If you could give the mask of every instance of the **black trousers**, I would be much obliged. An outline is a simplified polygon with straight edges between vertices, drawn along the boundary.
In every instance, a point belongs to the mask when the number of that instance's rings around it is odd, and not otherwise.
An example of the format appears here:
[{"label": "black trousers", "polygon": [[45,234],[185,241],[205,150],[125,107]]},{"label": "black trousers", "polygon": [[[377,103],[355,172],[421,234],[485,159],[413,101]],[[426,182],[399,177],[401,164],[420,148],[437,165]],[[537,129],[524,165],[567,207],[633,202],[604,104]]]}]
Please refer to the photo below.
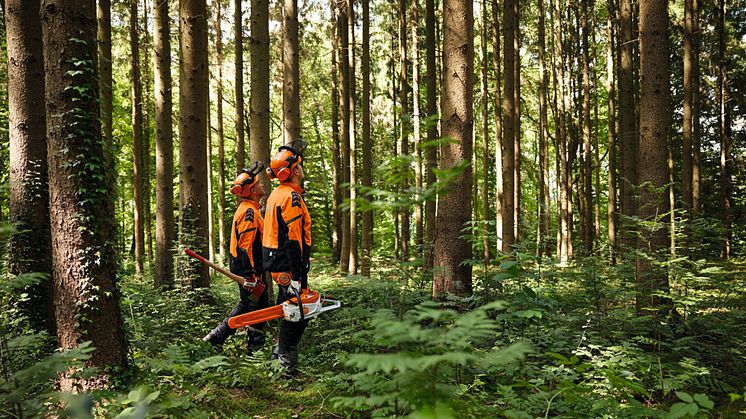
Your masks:
[{"label": "black trousers", "polygon": [[[228,325],[228,318],[265,308],[269,306],[268,287],[266,287],[266,282],[262,276],[262,280],[265,284],[265,289],[257,302],[250,301],[251,292],[237,284],[240,292],[240,301],[229,314],[214,331],[214,338],[210,341],[216,345],[223,344],[228,338],[236,333],[236,329],[231,329]],[[263,340],[263,333],[253,331],[249,330],[248,334],[250,343],[253,342]],[[255,329],[262,330],[265,326],[265,322],[251,326]]]},{"label": "black trousers", "polygon": [[[282,319],[279,333],[278,352],[284,354],[297,351],[297,347],[308,324],[309,320],[304,320],[297,322],[292,322]],[[288,294],[288,286],[278,286],[277,304],[281,304],[295,295],[293,294]]]}]

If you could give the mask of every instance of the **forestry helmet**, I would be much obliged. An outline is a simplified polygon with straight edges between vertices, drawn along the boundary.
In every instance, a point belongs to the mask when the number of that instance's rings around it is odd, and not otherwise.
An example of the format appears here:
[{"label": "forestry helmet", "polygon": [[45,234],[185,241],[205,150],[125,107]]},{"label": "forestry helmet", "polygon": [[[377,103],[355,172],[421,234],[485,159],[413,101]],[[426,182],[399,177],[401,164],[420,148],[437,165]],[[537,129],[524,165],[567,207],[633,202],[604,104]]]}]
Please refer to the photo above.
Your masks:
[{"label": "forestry helmet", "polygon": [[301,138],[292,142],[291,145],[284,145],[278,148],[278,152],[272,159],[266,170],[270,179],[274,179],[276,178],[282,182],[290,178],[294,169],[302,162],[302,152],[305,147],[305,143]]},{"label": "forestry helmet", "polygon": [[249,169],[243,168],[234,181],[229,192],[240,197],[248,197],[252,187],[255,185],[259,178],[259,174],[264,168],[264,164],[260,161],[255,161]]}]

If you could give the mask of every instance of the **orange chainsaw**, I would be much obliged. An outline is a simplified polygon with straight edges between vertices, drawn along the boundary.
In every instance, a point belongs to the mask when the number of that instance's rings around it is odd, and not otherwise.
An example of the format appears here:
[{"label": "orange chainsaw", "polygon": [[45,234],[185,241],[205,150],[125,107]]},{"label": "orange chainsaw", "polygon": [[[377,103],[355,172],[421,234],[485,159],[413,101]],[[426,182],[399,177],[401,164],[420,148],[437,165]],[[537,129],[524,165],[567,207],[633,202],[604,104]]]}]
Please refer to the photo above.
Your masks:
[{"label": "orange chainsaw", "polygon": [[341,301],[329,299],[320,296],[318,292],[306,289],[300,292],[291,286],[289,289],[294,291],[295,296],[289,299],[281,304],[232,317],[228,319],[228,326],[233,329],[265,322],[270,320],[283,318],[288,321],[297,322],[314,317],[322,313],[334,310],[341,307]]}]

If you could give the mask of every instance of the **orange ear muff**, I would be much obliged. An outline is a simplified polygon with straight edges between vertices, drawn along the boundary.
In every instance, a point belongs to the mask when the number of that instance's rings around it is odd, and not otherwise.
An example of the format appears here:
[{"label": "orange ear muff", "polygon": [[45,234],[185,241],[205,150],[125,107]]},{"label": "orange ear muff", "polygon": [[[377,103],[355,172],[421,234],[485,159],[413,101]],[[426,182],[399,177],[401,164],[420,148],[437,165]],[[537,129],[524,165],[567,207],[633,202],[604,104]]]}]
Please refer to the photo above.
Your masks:
[{"label": "orange ear muff", "polygon": [[236,185],[234,184],[229,190],[231,194],[238,195],[240,196],[242,193],[243,189],[243,185]]},{"label": "orange ear muff", "polygon": [[291,175],[291,171],[289,167],[285,166],[286,167],[283,167],[277,171],[276,176],[280,181],[284,181],[288,179]]}]

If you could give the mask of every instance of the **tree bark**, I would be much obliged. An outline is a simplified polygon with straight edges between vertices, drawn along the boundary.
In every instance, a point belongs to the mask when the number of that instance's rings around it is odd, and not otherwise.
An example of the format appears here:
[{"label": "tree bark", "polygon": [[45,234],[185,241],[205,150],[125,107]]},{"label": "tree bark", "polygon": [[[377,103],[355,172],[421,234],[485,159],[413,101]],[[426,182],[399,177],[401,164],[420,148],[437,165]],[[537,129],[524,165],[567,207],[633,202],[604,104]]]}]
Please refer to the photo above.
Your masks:
[{"label": "tree bark", "polygon": [[[362,85],[362,185],[366,188],[372,188],[372,150],[370,116],[370,95],[371,91],[370,74],[370,54],[369,35],[370,31],[369,0],[362,0],[362,50],[361,63]],[[368,207],[362,213],[361,267],[361,275],[370,276],[371,262],[371,254],[373,243],[373,211]],[[366,191],[366,198],[372,199]]]},{"label": "tree bark", "polygon": [[156,34],[154,46],[155,80],[156,156],[156,251],[155,286],[159,288],[170,288],[173,284],[174,269],[173,254],[174,229],[173,202],[173,145],[171,57],[169,1],[153,1],[154,30]]},{"label": "tree bark", "polygon": [[495,155],[496,197],[495,202],[497,247],[498,252],[503,250],[503,219],[504,215],[503,202],[504,198],[503,187],[504,183],[503,176],[503,145],[502,110],[501,73],[500,36],[501,36],[499,8],[497,0],[492,0],[492,10],[493,20],[492,35],[493,57],[493,66],[495,74],[495,97],[494,101],[495,141]]},{"label": "tree bark", "polygon": [[[426,106],[426,112],[429,119],[438,114],[437,95],[436,47],[435,34],[435,0],[425,0],[426,6],[425,24],[426,40],[426,89],[427,93]],[[426,269],[431,269],[434,265],[434,251],[436,208],[436,202],[434,198],[428,200],[425,204],[425,225],[423,242],[424,252],[424,265]],[[429,189],[436,183],[435,169],[437,168],[437,147],[433,144],[438,138],[438,127],[436,122],[431,119],[427,126],[427,139],[428,145],[425,150],[426,168],[426,182]]]},{"label": "tree bark", "polygon": [[[399,153],[403,160],[409,158],[409,133],[411,129],[409,106],[409,84],[407,78],[407,63],[408,59],[407,32],[407,0],[399,0],[399,30],[398,34],[399,38],[399,90],[400,112],[401,116],[400,121],[400,144]],[[401,226],[401,259],[405,261],[409,259],[410,225],[410,216],[409,207],[400,208]],[[406,194],[409,187],[409,164],[402,166],[401,192]]]},{"label": "tree bark", "polygon": [[583,137],[583,161],[584,165],[583,178],[584,206],[583,208],[585,225],[583,231],[583,240],[586,254],[591,254],[593,250],[594,236],[593,195],[592,191],[593,177],[593,159],[591,147],[591,111],[590,72],[589,17],[589,4],[590,0],[582,0],[582,51],[583,69],[582,73],[583,81],[583,119],[582,123]]},{"label": "tree bark", "polygon": [[[480,33],[480,79],[481,113],[481,136],[483,143],[482,168],[482,186],[481,190],[482,210],[482,259],[485,270],[489,267],[491,257],[489,235],[490,230],[489,227],[490,216],[489,205],[489,164],[490,160],[489,143],[488,80],[487,41],[487,0],[483,0],[480,5],[481,12]],[[472,182],[477,183],[476,179]]]},{"label": "tree bark", "polygon": [[[269,86],[270,82],[269,63],[270,56],[269,49],[269,0],[251,0],[251,63],[250,86],[251,90],[250,101],[251,114],[250,121],[250,139],[251,143],[250,152],[250,161],[257,161],[268,162],[270,158],[270,91]],[[267,193],[261,200],[263,207],[267,195],[272,188],[268,177],[262,175],[260,179],[264,185],[264,189]]]},{"label": "tree bark", "polygon": [[245,155],[245,127],[244,116],[245,112],[244,99],[244,73],[243,40],[243,19],[242,0],[234,0],[234,18],[235,66],[235,89],[236,115],[235,119],[236,141],[236,165],[237,173],[246,166]]},{"label": "tree bark", "polygon": [[141,23],[142,25],[141,35],[143,52],[140,54],[141,60],[141,83],[144,87],[142,98],[143,120],[143,139],[142,143],[143,157],[143,193],[145,254],[146,256],[145,261],[151,266],[154,257],[153,250],[153,215],[151,211],[151,158],[150,119],[151,115],[150,108],[150,93],[152,90],[152,84],[150,69],[150,49],[152,45],[152,41],[150,38],[147,0],[143,0],[143,10]]},{"label": "tree bark", "polygon": [[694,60],[692,38],[693,22],[692,4],[694,0],[684,0],[684,7],[683,67],[683,98],[682,149],[682,201],[686,210],[692,209],[692,138],[692,111],[693,93],[692,89],[693,63]]},{"label": "tree bark", "polygon": [[700,114],[700,105],[701,101],[700,88],[699,43],[700,36],[699,31],[699,0],[692,0],[692,47],[693,51],[691,89],[693,93],[692,110],[692,126],[693,126],[692,139],[692,216],[697,217],[701,210],[700,205],[700,139],[701,135]]},{"label": "tree bark", "polygon": [[[641,187],[638,212],[641,219],[649,223],[653,223],[653,228],[640,231],[640,246],[652,257],[667,248],[667,238],[666,229],[657,224],[658,219],[669,210],[665,189],[668,180],[667,155],[667,141],[671,124],[669,57],[668,18],[667,2],[653,1],[643,1],[640,5],[640,107],[641,111],[640,126],[639,161],[640,166],[639,177]],[[661,297],[653,297],[655,291],[668,292],[668,277],[663,268],[654,266],[647,259],[639,258],[637,264],[639,293],[637,297],[638,314],[645,314],[646,308],[657,307],[662,303]]]},{"label": "tree bark", "polygon": [[104,149],[105,163],[111,172],[114,173],[114,160],[112,155],[113,147],[112,110],[113,110],[112,93],[113,84],[112,73],[112,60],[111,51],[112,47],[111,34],[111,0],[97,0],[98,45],[99,87],[101,114],[102,135],[104,140]]},{"label": "tree bark", "polygon": [[283,15],[284,19],[283,32],[283,136],[285,144],[301,138],[300,95],[299,49],[297,0],[283,0]]},{"label": "tree bark", "polygon": [[343,179],[340,144],[340,129],[339,125],[340,115],[340,89],[339,54],[340,54],[338,16],[337,0],[331,0],[332,18],[331,27],[333,48],[332,49],[332,67],[331,71],[332,85],[332,141],[333,175],[333,215],[334,227],[332,239],[333,256],[335,261],[340,262],[342,231],[341,209],[342,199],[342,188],[341,183]]},{"label": "tree bark", "polygon": [[521,43],[520,38],[520,19],[521,11],[520,0],[513,1],[514,13],[514,35],[513,39],[514,51],[513,61],[514,67],[514,93],[515,97],[514,104],[514,143],[513,156],[514,160],[513,169],[514,173],[513,224],[513,243],[517,244],[520,239],[521,209],[521,92],[521,62],[520,47]]},{"label": "tree bark", "polygon": [[[458,0],[444,0],[444,13],[443,17],[444,39],[443,74],[442,120],[443,136],[454,141],[441,144],[441,170],[453,170],[455,166],[463,164],[469,160],[472,153],[473,107],[473,63],[474,59],[473,34],[473,2]],[[472,255],[470,243],[461,237],[461,231],[470,218],[472,202],[470,193],[472,180],[471,172],[468,168],[454,178],[450,185],[450,192],[440,197],[436,223],[437,232],[435,242],[435,267],[433,285],[433,297],[445,293],[454,293],[467,296],[472,290],[471,266],[461,263],[467,259],[471,259]]]},{"label": "tree bark", "polygon": [[632,227],[629,218],[636,216],[635,197],[634,189],[637,184],[637,134],[636,130],[634,90],[635,90],[632,49],[632,44],[635,40],[633,36],[633,12],[631,0],[620,0],[620,67],[618,72],[619,104],[619,127],[621,154],[621,211],[624,217],[622,224],[622,236],[624,244],[628,247],[634,245],[634,236],[631,231]]},{"label": "tree bark", "polygon": [[614,54],[616,42],[615,41],[616,8],[613,0],[608,0],[608,19],[607,23],[608,45],[606,53],[607,65],[607,83],[608,105],[607,111],[608,117],[608,140],[607,151],[609,159],[608,170],[608,197],[607,212],[608,238],[610,250],[610,257],[612,264],[616,263],[617,249],[617,236],[616,232],[617,224],[617,157],[618,153],[616,125],[616,109],[615,105],[616,99]]},{"label": "tree bark", "polygon": [[721,209],[721,220],[724,230],[723,242],[721,250],[721,257],[729,260],[731,253],[732,227],[731,212],[732,205],[731,178],[731,127],[729,97],[729,92],[727,48],[726,7],[725,0],[719,0],[717,29],[718,35],[718,46],[717,65],[718,75],[717,84],[719,134],[721,140],[720,155],[720,169]]},{"label": "tree bark", "polygon": [[423,228],[423,206],[421,200],[421,191],[423,186],[422,165],[422,157],[420,105],[420,74],[419,9],[418,0],[411,0],[411,9],[412,13],[411,22],[411,28],[412,38],[411,42],[412,56],[412,110],[413,136],[415,152],[415,185],[416,195],[415,218],[415,237],[416,255],[419,259],[423,256],[422,249],[424,233]]},{"label": "tree bark", "polygon": [[144,237],[144,193],[143,188],[144,184],[143,175],[143,146],[142,142],[143,132],[142,91],[141,85],[139,50],[140,43],[138,29],[138,0],[130,0],[129,10],[130,14],[129,29],[131,56],[131,89],[132,111],[132,126],[133,134],[132,139],[133,156],[134,222],[134,229],[135,267],[138,274],[143,272],[145,242]]},{"label": "tree bark", "polygon": [[538,4],[539,66],[539,109],[540,113],[539,128],[539,206],[539,224],[537,242],[537,255],[551,257],[551,247],[548,240],[550,225],[549,167],[548,152],[548,127],[547,95],[549,80],[546,59],[546,33],[544,0],[539,0]]},{"label": "tree bark", "polygon": [[356,155],[356,129],[355,125],[356,105],[356,87],[354,42],[355,25],[354,0],[347,0],[348,24],[347,28],[348,32],[349,50],[348,56],[349,108],[348,118],[349,164],[349,180],[350,186],[349,190],[350,206],[349,213],[350,219],[349,236],[350,250],[348,272],[354,275],[357,274],[358,264],[358,248],[357,207],[356,203],[357,193],[357,178],[356,174],[357,170]]},{"label": "tree bark", "polygon": [[502,157],[503,179],[503,224],[502,235],[503,242],[502,249],[503,253],[511,253],[515,240],[514,224],[515,193],[515,122],[516,115],[515,110],[515,56],[514,43],[516,18],[514,0],[503,0],[503,43],[504,47],[503,68],[504,87],[503,96],[503,121],[502,125],[503,131],[502,143],[503,149]]},{"label": "tree bark", "polygon": [[217,120],[218,152],[218,230],[218,254],[221,263],[225,263],[226,258],[225,251],[226,247],[225,204],[225,192],[226,188],[225,169],[225,145],[223,103],[224,92],[223,81],[223,52],[222,29],[221,25],[222,21],[222,0],[217,2],[215,23],[216,39],[215,44],[217,64],[217,98],[216,102]]},{"label": "tree bark", "polygon": [[[350,185],[350,139],[351,135],[349,122],[351,113],[350,104],[350,73],[349,60],[350,48],[348,35],[348,24],[349,16],[346,0],[337,0],[338,20],[337,31],[339,38],[341,56],[339,62],[341,69],[341,102],[342,106],[340,139],[342,162],[342,184]],[[340,271],[344,273],[349,272],[351,240],[350,229],[350,213],[349,208],[343,208],[341,212],[341,238],[339,264]],[[342,186],[342,197],[349,196],[349,186]]]},{"label": "tree bark", "polygon": [[51,257],[48,178],[46,128],[46,119],[43,111],[44,101],[44,71],[42,35],[39,13],[40,1],[8,0],[5,5],[5,16],[8,63],[7,79],[8,83],[9,160],[9,220],[19,232],[10,238],[8,246],[8,273],[18,275],[36,272],[46,275],[40,283],[28,286],[24,290],[28,297],[19,302],[19,307],[27,316],[33,329],[37,331],[45,330],[51,335],[55,334]]},{"label": "tree bark", "polygon": [[[179,122],[181,237],[182,244],[205,255],[209,254],[208,218],[207,170],[206,151],[208,78],[206,0],[181,0],[179,13],[180,19],[180,41],[181,57],[179,90],[180,94],[180,118]],[[196,261],[189,261],[194,273],[191,283],[193,288],[209,287],[210,281],[207,266]]]},{"label": "tree bark", "polygon": [[[96,349],[86,364],[92,367],[126,367],[127,360],[116,275],[117,259],[113,236],[115,220],[112,187],[107,178],[100,124],[96,61],[96,12],[94,0],[61,3],[57,0],[43,0],[41,8],[45,77],[45,90],[48,167],[54,167],[57,173],[49,179],[52,257],[56,327],[59,344],[64,349],[77,347],[84,341],[90,341]],[[106,372],[82,381],[61,380],[61,390],[101,387],[110,381]],[[72,37],[84,42],[69,42]],[[86,63],[77,67],[74,62]]]}]

